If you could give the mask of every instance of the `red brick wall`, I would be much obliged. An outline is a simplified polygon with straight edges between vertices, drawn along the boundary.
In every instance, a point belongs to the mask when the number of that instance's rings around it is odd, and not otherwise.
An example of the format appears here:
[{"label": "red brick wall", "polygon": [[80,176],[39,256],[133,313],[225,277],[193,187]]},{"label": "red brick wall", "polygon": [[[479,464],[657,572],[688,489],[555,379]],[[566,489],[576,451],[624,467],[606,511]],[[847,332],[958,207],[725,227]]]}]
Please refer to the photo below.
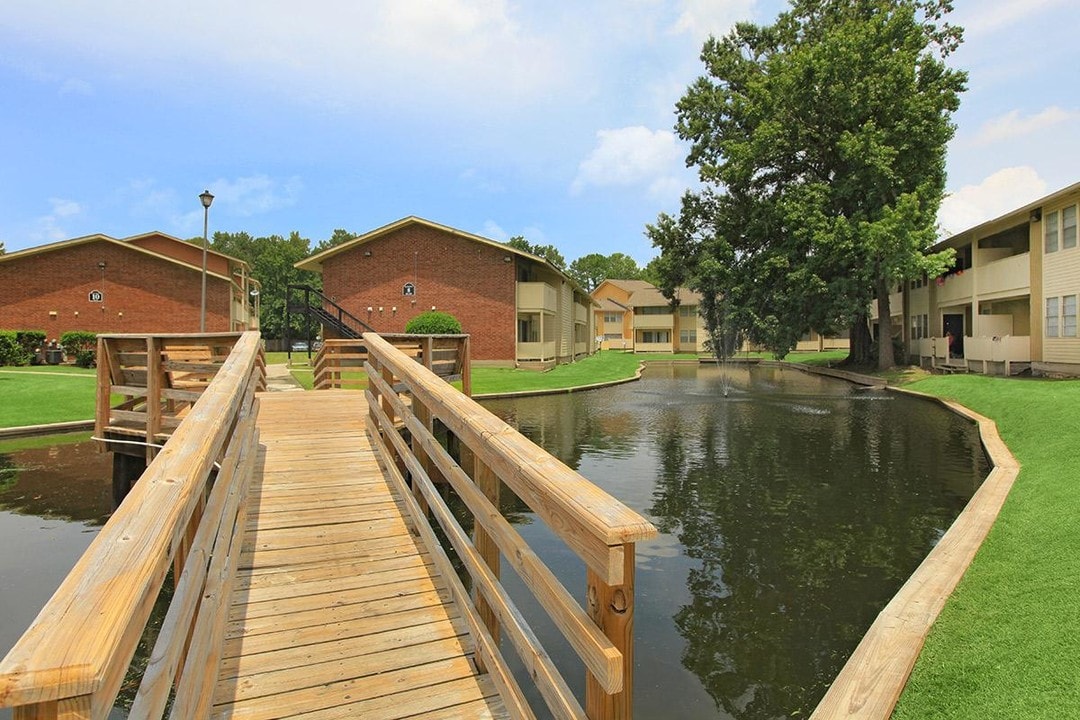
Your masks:
[{"label": "red brick wall", "polygon": [[[49,339],[58,339],[61,333],[73,330],[100,332],[167,333],[198,332],[201,290],[201,272],[103,240],[66,247],[21,258],[13,257],[0,263],[0,329],[44,330]],[[229,331],[229,285],[223,280],[207,276],[207,332]],[[91,303],[87,297],[92,290],[104,292],[104,303]],[[98,264],[105,260],[104,282]]]},{"label": "red brick wall", "polygon": [[[180,260],[201,269],[202,265],[202,246],[160,235],[152,234],[125,241],[157,253]],[[227,259],[208,251],[207,256],[207,267],[209,272],[227,276],[229,271],[229,264]]]},{"label": "red brick wall", "polygon": [[[512,253],[429,227],[413,225],[349,249],[322,262],[324,293],[344,308],[380,332],[403,332],[409,319],[432,307],[453,314],[471,336],[471,357],[476,360],[514,360],[516,353],[516,302],[515,263],[503,260]],[[403,284],[415,283],[416,295],[411,298],[402,294]]]}]

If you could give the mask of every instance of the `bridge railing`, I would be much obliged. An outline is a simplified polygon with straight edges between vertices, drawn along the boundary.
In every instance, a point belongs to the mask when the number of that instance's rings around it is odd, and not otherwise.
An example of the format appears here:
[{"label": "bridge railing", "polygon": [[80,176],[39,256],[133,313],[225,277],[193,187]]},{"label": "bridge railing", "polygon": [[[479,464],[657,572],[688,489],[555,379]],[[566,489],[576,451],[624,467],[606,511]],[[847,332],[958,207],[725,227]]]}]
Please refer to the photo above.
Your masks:
[{"label": "bridge railing", "polygon": [[[95,436],[104,439],[103,450],[145,455],[147,463],[156,455],[157,449],[173,433],[218,372],[240,337],[241,333],[216,333],[212,334],[172,335],[117,334],[99,336],[97,354],[98,395],[95,422]],[[120,397],[121,401],[114,405],[110,397]],[[135,448],[126,443],[146,443]]]},{"label": "bridge railing", "polygon": [[[255,391],[263,382],[259,332],[248,332],[236,337],[233,348],[167,442],[21,639],[0,663],[0,707],[15,707],[15,718],[106,718],[112,708],[170,567],[174,567],[174,593],[134,701],[131,717],[161,717],[172,694],[172,718],[192,718],[205,714],[221,645],[231,579],[239,555],[246,505],[243,501],[255,459],[257,444]],[[155,340],[143,338],[152,355]]]},{"label": "bridge railing", "polygon": [[[448,382],[461,380],[463,393],[471,396],[471,374],[469,336],[461,334],[433,335],[399,334],[381,333],[379,336]],[[331,339],[324,342],[317,355],[313,369],[315,389],[361,389],[366,386],[366,376],[362,369],[368,357],[363,339]]]},{"label": "bridge railing", "polygon": [[[368,429],[391,477],[405,495],[420,532],[444,574],[474,636],[478,666],[487,670],[500,690],[512,717],[535,717],[500,652],[500,638],[504,633],[538,688],[552,715],[557,718],[630,719],[632,696],[635,542],[655,536],[657,530],[645,519],[591,483],[379,336],[368,332],[363,338],[368,350]],[[580,605],[499,511],[499,483],[504,483],[523,501],[583,560],[586,571],[585,603]],[[584,709],[501,584],[500,567],[503,560],[513,568],[587,667]],[[448,482],[470,510],[474,521],[473,538],[463,529],[433,483]],[[471,577],[475,598],[465,590],[429,522],[433,517]],[[450,438],[445,445],[436,438],[435,421],[447,428]],[[409,473],[412,489],[407,488],[402,468]]]}]

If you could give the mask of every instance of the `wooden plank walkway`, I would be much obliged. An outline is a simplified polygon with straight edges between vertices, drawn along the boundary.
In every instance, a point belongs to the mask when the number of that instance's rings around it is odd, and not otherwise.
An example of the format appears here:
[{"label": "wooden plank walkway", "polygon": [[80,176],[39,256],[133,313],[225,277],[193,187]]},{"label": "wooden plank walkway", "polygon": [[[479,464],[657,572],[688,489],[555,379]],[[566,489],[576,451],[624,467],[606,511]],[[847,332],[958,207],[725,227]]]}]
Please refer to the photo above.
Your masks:
[{"label": "wooden plank walkway", "polygon": [[258,421],[260,448],[249,501],[248,525],[228,618],[223,660],[214,695],[213,718],[471,718],[506,717],[505,709],[489,676],[477,674],[466,626],[424,546],[411,531],[405,506],[386,480],[363,428],[367,409],[362,392],[349,391],[262,394]]}]

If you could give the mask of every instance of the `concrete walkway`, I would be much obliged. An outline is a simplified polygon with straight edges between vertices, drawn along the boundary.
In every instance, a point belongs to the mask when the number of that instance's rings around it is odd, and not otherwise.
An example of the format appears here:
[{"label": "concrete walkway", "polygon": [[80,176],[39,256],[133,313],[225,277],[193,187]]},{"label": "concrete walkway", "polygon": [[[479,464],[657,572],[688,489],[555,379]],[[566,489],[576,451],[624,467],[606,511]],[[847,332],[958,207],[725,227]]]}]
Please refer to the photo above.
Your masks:
[{"label": "concrete walkway", "polygon": [[266,367],[266,375],[267,391],[271,392],[294,391],[304,391],[303,386],[293,377],[286,364],[268,364]]}]

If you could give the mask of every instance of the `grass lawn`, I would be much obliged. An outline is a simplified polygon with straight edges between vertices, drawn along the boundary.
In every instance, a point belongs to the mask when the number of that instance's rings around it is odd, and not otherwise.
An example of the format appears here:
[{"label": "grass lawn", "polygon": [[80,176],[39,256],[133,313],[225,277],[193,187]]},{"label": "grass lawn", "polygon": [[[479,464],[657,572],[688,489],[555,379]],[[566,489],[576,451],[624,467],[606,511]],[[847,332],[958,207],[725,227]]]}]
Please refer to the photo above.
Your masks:
[{"label": "grass lawn", "polygon": [[897,720],[936,718],[1073,718],[1080,714],[1080,516],[1080,449],[1076,446],[1080,431],[1080,380],[1066,381],[994,378],[975,375],[932,376],[909,385],[911,389],[951,399],[995,420],[1003,439],[1022,465],[1021,471],[996,523],[934,626],[893,716]]},{"label": "grass lawn", "polygon": [[67,366],[34,366],[15,368],[0,368],[0,427],[10,427],[93,419],[95,414],[96,370]]},{"label": "grass lawn", "polygon": [[[513,392],[561,389],[628,378],[632,377],[643,357],[617,351],[602,351],[576,362],[559,365],[546,372],[510,368],[472,367],[472,390],[474,395]],[[665,356],[668,360],[673,356]]]}]

